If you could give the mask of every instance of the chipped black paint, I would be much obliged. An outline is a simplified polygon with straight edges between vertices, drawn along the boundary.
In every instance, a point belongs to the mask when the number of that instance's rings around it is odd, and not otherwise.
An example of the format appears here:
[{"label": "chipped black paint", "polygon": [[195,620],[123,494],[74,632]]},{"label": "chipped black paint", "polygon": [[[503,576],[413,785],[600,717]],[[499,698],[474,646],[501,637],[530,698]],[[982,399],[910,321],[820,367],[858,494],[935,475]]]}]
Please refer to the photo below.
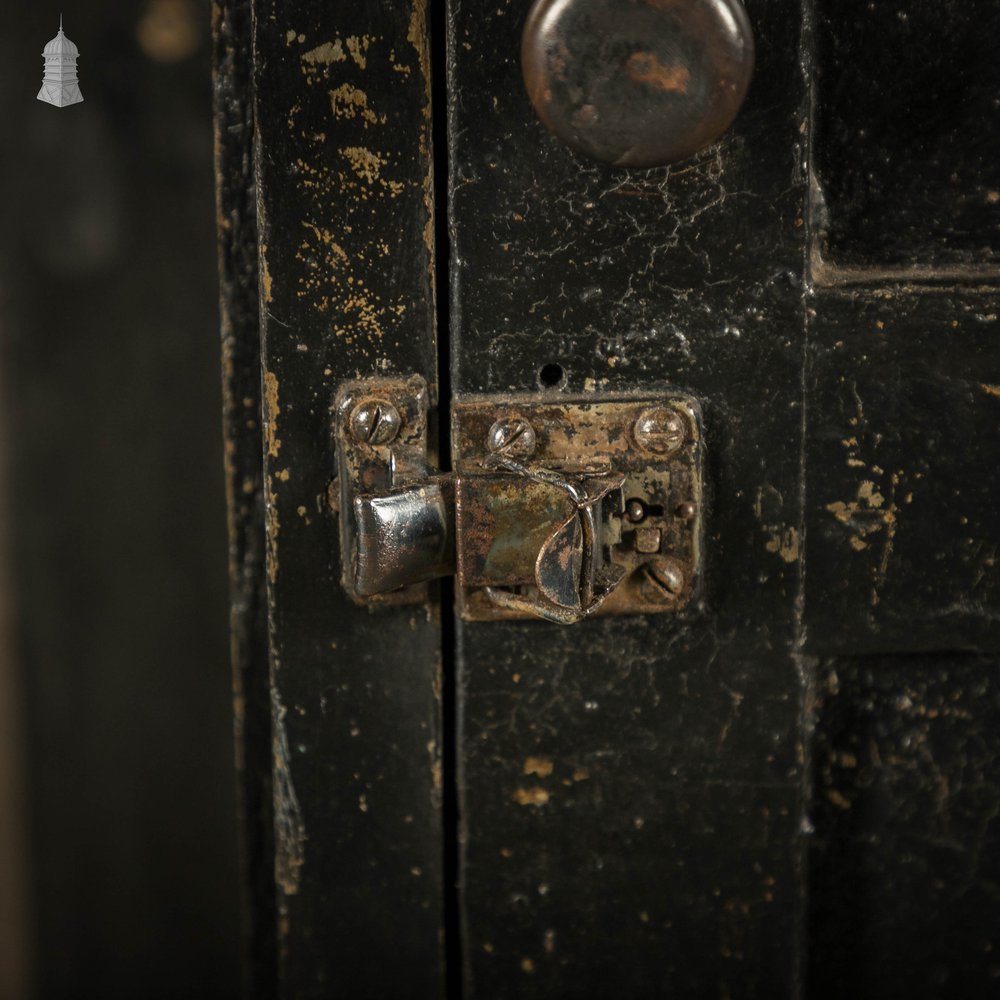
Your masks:
[{"label": "chipped black paint", "polygon": [[442,991],[443,835],[440,816],[439,627],[420,607],[383,608],[377,616],[351,602],[341,588],[337,522],[327,503],[336,466],[331,412],[337,385],[357,376],[416,372],[435,383],[436,359],[433,320],[429,91],[424,3],[388,6],[376,1],[334,5],[307,0],[281,4],[254,0],[254,71],[263,353],[265,483],[271,686],[273,708],[279,992],[282,997],[434,997]]},{"label": "chipped black paint", "polygon": [[811,964],[809,996],[822,1000],[851,996],[864,1000],[895,996],[972,998],[994,996],[1000,972],[1000,923],[996,893],[1000,842],[995,818],[1000,810],[1000,690],[996,659],[967,654],[945,653],[932,655],[856,658],[825,662],[819,672],[818,724],[815,754],[816,794],[811,817],[817,832],[811,849]]},{"label": "chipped black paint", "polygon": [[809,723],[815,726],[808,921],[810,997],[961,997],[994,995],[1000,966],[992,959],[1000,913],[995,887],[996,743],[1000,517],[998,511],[1000,364],[995,256],[997,227],[996,64],[984,26],[996,17],[992,3],[944,5],[916,0],[902,7],[817,0],[816,12],[811,257],[814,285],[807,312],[804,648],[821,659]]},{"label": "chipped black paint", "polygon": [[748,11],[762,44],[754,84],[743,111],[721,143],[680,167],[650,171],[605,169],[578,158],[539,125],[521,86],[517,42],[528,4],[503,0],[487,9],[451,2],[451,216],[453,247],[452,354],[456,392],[528,390],[546,363],[562,366],[567,392],[637,391],[672,383],[704,401],[709,476],[716,496],[706,518],[705,611],[681,616],[592,621],[563,630],[541,624],[461,625],[459,645],[466,997],[792,995],[800,976],[796,926],[801,902],[800,677],[795,658],[798,556],[769,550],[774,539],[799,528],[802,322],[805,86],[798,60],[800,12],[796,2],[756,3]]},{"label": "chipped black paint", "polygon": [[868,0],[815,0],[815,72],[819,93],[814,162],[817,207],[825,216],[824,251],[839,265],[911,269],[918,266],[988,269],[996,274],[1000,249],[1000,164],[995,139],[1000,129],[1000,62],[995,58],[996,0],[964,0],[960,3],[943,3],[938,0],[911,0],[898,4],[873,3]]},{"label": "chipped black paint", "polygon": [[816,296],[809,319],[808,426],[807,580],[805,606],[810,648],[820,652],[897,653],[944,649],[997,651],[1000,592],[998,497],[1000,493],[1000,372],[998,295],[971,290],[889,287],[845,293],[823,291]]},{"label": "chipped black paint", "polygon": [[[529,391],[540,385],[575,395],[679,388],[702,401],[707,452],[704,605],[678,617],[591,620],[567,629],[541,623],[460,623],[457,636],[463,984],[466,998],[656,996],[885,996],[902,985],[910,997],[986,995],[996,982],[992,819],[996,813],[997,493],[1000,356],[992,256],[991,134],[949,142],[957,189],[941,189],[942,149],[907,161],[905,121],[854,144],[850,121],[878,121],[911,90],[914,113],[935,96],[911,84],[948,71],[951,49],[936,44],[930,3],[913,0],[907,37],[921,42],[880,63],[864,30],[900,13],[853,1],[837,13],[823,0],[748,3],[759,51],[756,76],[743,112],[721,142],[683,165],[650,171],[611,169],[578,159],[539,125],[521,87],[518,45],[528,0],[477,7],[448,2],[452,377],[456,393]],[[433,995],[440,992],[440,866],[434,667],[444,629],[401,607],[364,613],[339,592],[335,526],[323,512],[331,468],[329,403],[338,382],[374,373],[433,375],[426,91],[383,62],[376,36],[409,54],[413,21],[376,3],[332,11],[306,0],[280,10],[259,0],[256,37],[270,592],[283,995]],[[906,165],[911,202],[882,197]],[[989,91],[992,69],[962,71],[964,85]],[[850,65],[880,69],[860,87]],[[348,294],[360,277],[377,298]]]}]

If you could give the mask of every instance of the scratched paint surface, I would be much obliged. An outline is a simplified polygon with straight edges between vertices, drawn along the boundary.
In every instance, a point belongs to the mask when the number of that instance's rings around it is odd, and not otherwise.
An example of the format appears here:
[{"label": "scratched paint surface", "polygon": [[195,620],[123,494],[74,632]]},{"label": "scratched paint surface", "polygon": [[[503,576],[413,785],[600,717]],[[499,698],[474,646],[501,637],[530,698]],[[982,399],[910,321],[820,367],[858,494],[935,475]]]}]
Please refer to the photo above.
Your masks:
[{"label": "scratched paint surface", "polygon": [[816,833],[811,852],[811,913],[808,932],[813,940],[809,996],[822,1000],[851,996],[864,1000],[888,997],[982,997],[994,995],[1000,974],[1000,924],[996,892],[1000,846],[996,817],[1000,809],[1000,687],[996,659],[969,654],[941,653],[900,657],[867,657],[825,661],[818,670],[815,768],[817,796],[810,816]]},{"label": "scratched paint surface", "polygon": [[538,624],[462,624],[459,645],[466,997],[790,996],[800,978],[796,932],[801,888],[800,674],[794,655],[799,577],[801,384],[805,89],[798,61],[799,7],[790,1],[755,6],[755,29],[762,38],[757,75],[744,112],[720,145],[675,169],[615,170],[578,159],[539,125],[524,94],[516,52],[527,4],[503,0],[488,7],[452,2],[451,151],[454,380],[459,391],[528,390],[537,386],[543,364],[561,365],[567,392],[642,389],[673,383],[704,400],[714,502],[707,515],[705,603],[678,619],[609,618],[564,629]]},{"label": "scratched paint surface", "polygon": [[[807,314],[804,640],[816,670],[811,703],[816,736],[810,760],[814,779],[807,930],[810,946],[808,997],[971,997],[997,993],[1000,909],[996,890],[997,732],[1000,577],[996,563],[1000,540],[1000,359],[996,259],[997,166],[995,129],[997,64],[984,26],[996,13],[988,1],[952,6],[914,0],[903,9],[856,0],[835,4],[819,0],[817,30],[811,254],[817,285]],[[872,61],[866,54],[892,46],[894,59]]]},{"label": "scratched paint surface", "polygon": [[938,648],[997,649],[997,609],[1000,605],[1000,520],[996,498],[1000,492],[1000,397],[992,390],[1000,381],[1000,305],[995,294],[911,288],[896,290],[828,290],[818,293],[809,322],[810,357],[807,380],[810,399],[806,458],[808,471],[806,616],[810,645],[822,652],[904,652]]},{"label": "scratched paint surface", "polygon": [[418,372],[435,384],[429,72],[424,4],[362,2],[332,6],[309,0],[279,4],[260,0],[254,4],[260,290],[263,345],[264,488],[270,651],[279,995],[293,997],[348,995],[435,997],[441,989],[442,861],[439,707],[440,634],[421,608],[382,609],[376,622],[367,610],[352,604],[341,589],[337,523],[326,502],[336,466],[330,412],[338,383],[358,376]]},{"label": "scratched paint surface", "polygon": [[[822,287],[844,276],[829,271],[810,288],[805,251],[831,221],[814,186],[811,218],[802,210],[806,122],[796,46],[797,4],[749,5],[761,56],[746,110],[719,146],[675,170],[615,171],[576,159],[541,130],[526,107],[514,56],[523,7],[501,1],[487,12],[452,3],[452,200],[456,278],[456,385],[471,392],[530,388],[547,362],[562,366],[567,391],[645,388],[656,382],[678,384],[705,400],[711,472],[705,610],[677,622],[591,621],[570,634],[531,626],[463,626],[461,650],[466,985],[469,996],[603,995],[615,989],[637,995],[795,995],[803,989],[805,867],[800,858],[812,827],[800,810],[810,781],[808,735],[814,721],[815,658],[832,652],[918,654],[927,649],[996,650],[1000,364],[996,295],[950,273],[923,287],[870,272],[844,288]],[[956,261],[966,243],[954,233],[950,246],[912,259]],[[858,712],[868,696],[860,680],[841,703]],[[964,197],[994,203],[958,170]],[[923,240],[944,237],[927,215]]]},{"label": "scratched paint surface", "polygon": [[995,57],[995,0],[965,0],[961,3],[942,3],[938,0],[908,0],[904,3],[873,3],[868,0],[815,0],[815,75],[823,96],[817,107],[815,166],[817,205],[828,216],[823,251],[832,261],[845,266],[902,268],[929,267],[996,272],[1000,250],[1000,159],[996,154],[996,136],[1000,126],[1000,63]]},{"label": "scratched paint surface", "polygon": [[[809,138],[816,163],[825,135],[807,120],[810,3],[747,3],[760,45],[758,71],[744,112],[720,145],[676,169],[618,172],[575,159],[536,123],[522,90],[516,53],[526,2],[474,7],[451,0],[450,79],[454,385],[459,392],[534,389],[543,365],[560,364],[567,391],[593,393],[674,384],[704,400],[709,455],[705,602],[679,620],[605,619],[567,630],[536,624],[462,625],[458,643],[464,975],[467,997],[888,995],[895,961],[914,995],[971,995],[997,975],[984,925],[997,923],[991,859],[996,753],[998,409],[997,292],[952,271],[922,285],[873,272],[813,271],[832,205],[814,183],[806,212]],[[439,983],[440,826],[436,698],[437,625],[402,609],[359,618],[337,589],[336,526],[322,510],[334,455],[322,452],[333,385],[356,374],[419,371],[433,382],[428,67],[421,8],[257,4],[266,491],[282,991],[289,996],[350,992],[363,980],[375,995],[433,995]],[[969,263],[962,241],[920,259]]]}]

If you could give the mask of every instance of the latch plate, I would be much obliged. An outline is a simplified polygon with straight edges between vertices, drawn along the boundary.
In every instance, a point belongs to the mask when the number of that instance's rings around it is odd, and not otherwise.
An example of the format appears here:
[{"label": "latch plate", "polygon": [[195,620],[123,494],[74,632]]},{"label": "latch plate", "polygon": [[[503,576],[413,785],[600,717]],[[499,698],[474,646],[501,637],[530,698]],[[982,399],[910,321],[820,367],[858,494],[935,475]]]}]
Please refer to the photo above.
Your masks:
[{"label": "latch plate", "polygon": [[[418,375],[405,378],[373,378],[342,383],[334,403],[334,432],[338,463],[342,580],[344,588],[355,601],[368,605],[428,603],[430,595],[428,584],[422,581],[371,593],[372,568],[368,560],[375,557],[371,548],[359,543],[365,526],[375,520],[374,511],[361,511],[355,517],[359,498],[391,494],[406,484],[423,485],[428,470],[428,391],[426,381]],[[377,432],[366,437],[358,432],[358,409],[370,405],[391,407],[395,429],[387,440]],[[394,567],[385,567],[385,581],[394,582]],[[395,546],[394,557],[401,559],[408,555]],[[440,574],[428,570],[427,580]],[[378,557],[385,559],[384,551]]]},{"label": "latch plate", "polygon": [[428,453],[428,392],[422,377],[361,379],[341,386],[334,404],[345,590],[365,605],[427,603],[431,596],[425,581],[455,572],[458,609],[464,620],[481,621],[539,617],[568,624],[591,615],[678,612],[697,598],[701,568],[703,522],[701,413],[696,399],[676,391],[641,397],[619,395],[573,398],[550,394],[460,396],[452,405],[453,473],[437,472]]},{"label": "latch plate", "polygon": [[[534,450],[523,462],[567,472],[617,473],[624,476],[619,517],[606,520],[603,539],[610,561],[624,570],[623,578],[596,611],[596,615],[676,612],[689,605],[698,592],[703,530],[702,428],[700,407],[693,398],[676,392],[650,397],[602,396],[598,399],[554,397],[550,394],[459,397],[452,411],[452,444],[459,489],[456,523],[459,612],[465,620],[491,620],[530,617],[497,605],[478,582],[476,568],[486,547],[506,544],[502,538],[492,542],[478,529],[485,513],[460,501],[463,478],[488,472],[493,461],[487,442],[492,428],[498,421],[525,420],[534,433]],[[683,429],[680,440],[652,440],[636,430],[663,413],[676,414]],[[551,502],[551,495],[539,494],[536,502],[523,490],[524,504]],[[630,505],[636,519],[627,517]]]}]

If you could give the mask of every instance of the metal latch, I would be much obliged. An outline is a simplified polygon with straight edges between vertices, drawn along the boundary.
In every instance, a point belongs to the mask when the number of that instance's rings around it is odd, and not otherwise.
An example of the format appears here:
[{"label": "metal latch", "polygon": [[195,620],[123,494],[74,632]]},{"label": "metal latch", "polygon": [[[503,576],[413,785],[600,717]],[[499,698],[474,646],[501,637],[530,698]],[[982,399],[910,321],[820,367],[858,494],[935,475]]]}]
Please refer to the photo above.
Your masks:
[{"label": "metal latch", "polygon": [[453,473],[437,471],[428,448],[428,390],[421,376],[404,379],[376,378],[342,384],[336,398],[335,415],[344,588],[358,602],[369,605],[427,602],[428,581],[454,573],[460,614],[467,620],[538,618],[569,625],[592,615],[675,612],[689,604],[697,592],[701,559],[702,515],[702,443],[700,410],[694,398],[671,391],[654,398],[604,395],[573,399],[551,394],[459,397],[452,406]]}]

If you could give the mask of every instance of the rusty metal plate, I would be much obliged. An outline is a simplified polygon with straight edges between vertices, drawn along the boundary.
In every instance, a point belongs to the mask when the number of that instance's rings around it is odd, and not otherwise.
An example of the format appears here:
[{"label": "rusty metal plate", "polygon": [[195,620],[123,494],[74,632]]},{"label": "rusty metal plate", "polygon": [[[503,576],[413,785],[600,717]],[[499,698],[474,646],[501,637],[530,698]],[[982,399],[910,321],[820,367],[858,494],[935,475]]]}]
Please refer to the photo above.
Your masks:
[{"label": "rusty metal plate", "polygon": [[535,578],[535,564],[547,541],[561,526],[576,520],[574,507],[564,492],[549,484],[531,482],[512,476],[460,476],[456,476],[456,529],[460,536],[456,569],[459,585],[467,587],[529,585]]},{"label": "rusty metal plate", "polygon": [[[673,392],[654,397],[609,396],[569,399],[538,395],[468,396],[457,399],[452,410],[453,463],[458,479],[456,522],[460,566],[457,592],[460,614],[467,621],[531,617],[493,602],[483,585],[498,578],[484,569],[490,559],[499,564],[492,539],[503,533],[482,530],[483,504],[479,504],[474,519],[463,515],[463,479],[472,484],[464,493],[467,506],[478,481],[495,469],[496,454],[490,448],[498,421],[526,421],[533,435],[532,454],[518,457],[527,464],[576,475],[614,473],[625,477],[618,509],[601,519],[599,541],[602,559],[623,572],[623,578],[595,614],[675,613],[689,606],[698,596],[703,528],[702,424],[700,407],[694,398]],[[552,494],[524,482],[509,487],[511,507],[502,513],[528,525],[553,524],[547,505],[558,503]],[[528,544],[516,547],[508,582],[518,594],[538,596],[525,560]]]}]

